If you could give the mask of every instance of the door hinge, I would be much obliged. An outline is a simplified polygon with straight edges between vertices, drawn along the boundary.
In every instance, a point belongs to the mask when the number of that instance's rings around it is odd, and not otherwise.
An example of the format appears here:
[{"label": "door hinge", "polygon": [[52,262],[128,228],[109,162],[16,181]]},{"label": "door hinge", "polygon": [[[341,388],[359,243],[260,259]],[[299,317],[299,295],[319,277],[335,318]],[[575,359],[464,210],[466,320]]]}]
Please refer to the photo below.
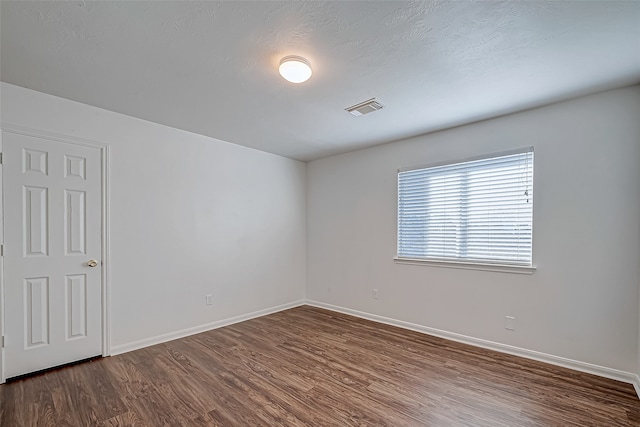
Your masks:
[{"label": "door hinge", "polygon": [[1,340],[2,342],[1,345],[3,349],[5,346],[5,336],[2,336],[2,340]]},{"label": "door hinge", "polygon": [[2,244],[0,244],[0,256],[4,256],[4,245]]},{"label": "door hinge", "polygon": [[3,162],[3,153],[0,152],[0,166]]}]

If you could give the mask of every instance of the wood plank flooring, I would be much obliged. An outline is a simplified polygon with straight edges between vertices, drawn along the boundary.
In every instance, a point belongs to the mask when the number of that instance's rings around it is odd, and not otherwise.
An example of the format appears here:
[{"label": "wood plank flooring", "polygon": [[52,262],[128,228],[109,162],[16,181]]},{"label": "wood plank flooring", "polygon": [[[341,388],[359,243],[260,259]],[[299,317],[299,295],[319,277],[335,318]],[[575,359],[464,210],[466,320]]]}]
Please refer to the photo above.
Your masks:
[{"label": "wood plank flooring", "polygon": [[307,306],[303,306],[271,315],[121,355],[63,368],[0,386],[0,425],[4,427],[35,426],[451,426],[640,426],[640,402],[631,385],[441,339]]}]

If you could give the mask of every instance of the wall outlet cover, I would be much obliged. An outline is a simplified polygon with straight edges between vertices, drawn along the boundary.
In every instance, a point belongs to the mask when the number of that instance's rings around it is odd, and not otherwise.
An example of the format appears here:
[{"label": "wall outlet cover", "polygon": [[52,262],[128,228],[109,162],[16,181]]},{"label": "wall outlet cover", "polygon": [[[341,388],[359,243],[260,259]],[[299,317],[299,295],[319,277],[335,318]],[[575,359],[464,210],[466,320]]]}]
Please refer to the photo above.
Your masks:
[{"label": "wall outlet cover", "polygon": [[509,330],[515,331],[516,327],[516,318],[513,316],[505,316],[505,327],[508,331]]}]

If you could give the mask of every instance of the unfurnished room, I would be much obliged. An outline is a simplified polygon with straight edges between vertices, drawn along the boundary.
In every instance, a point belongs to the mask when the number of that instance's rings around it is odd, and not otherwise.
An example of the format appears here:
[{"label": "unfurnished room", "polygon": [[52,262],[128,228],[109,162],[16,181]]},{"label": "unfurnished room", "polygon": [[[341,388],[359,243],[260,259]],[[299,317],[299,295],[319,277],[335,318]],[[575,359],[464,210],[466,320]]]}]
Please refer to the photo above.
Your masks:
[{"label": "unfurnished room", "polygon": [[640,426],[640,1],[0,1],[0,426],[6,427],[65,426],[412,426],[459,427]]}]

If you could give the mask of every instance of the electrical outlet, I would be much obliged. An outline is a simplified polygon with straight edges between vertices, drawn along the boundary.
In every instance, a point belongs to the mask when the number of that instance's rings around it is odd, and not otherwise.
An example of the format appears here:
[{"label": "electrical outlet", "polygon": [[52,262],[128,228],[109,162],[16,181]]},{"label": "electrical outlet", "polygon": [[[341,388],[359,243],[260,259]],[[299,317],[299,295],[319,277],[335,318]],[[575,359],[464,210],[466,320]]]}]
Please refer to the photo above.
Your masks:
[{"label": "electrical outlet", "polygon": [[213,303],[213,295],[211,294],[209,294],[205,296],[205,300],[206,300],[205,304],[208,306],[212,305]]},{"label": "electrical outlet", "polygon": [[508,331],[509,330],[515,331],[516,327],[516,318],[512,316],[505,316],[505,327]]},{"label": "electrical outlet", "polygon": [[378,294],[378,289],[372,289],[372,298],[374,299],[378,299],[379,293]]}]

